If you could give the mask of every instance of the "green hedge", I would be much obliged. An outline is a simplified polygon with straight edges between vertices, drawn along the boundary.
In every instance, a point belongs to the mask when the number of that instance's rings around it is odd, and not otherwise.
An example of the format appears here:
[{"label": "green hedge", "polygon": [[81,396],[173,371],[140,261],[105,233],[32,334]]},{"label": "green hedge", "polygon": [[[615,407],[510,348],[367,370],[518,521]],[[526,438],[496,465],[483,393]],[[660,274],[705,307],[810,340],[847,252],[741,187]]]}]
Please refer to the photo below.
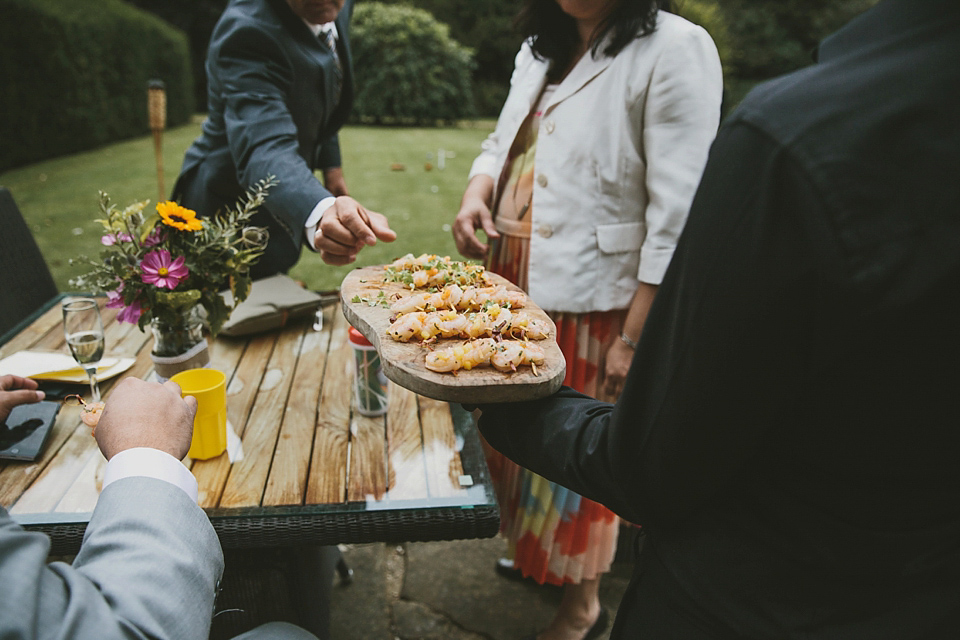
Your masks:
[{"label": "green hedge", "polygon": [[472,50],[461,45],[451,38],[449,26],[439,22],[427,11],[402,5],[387,5],[377,2],[366,2],[358,5],[352,18],[351,31],[356,86],[353,116],[360,122],[431,125],[440,122],[449,122],[475,115],[471,78],[474,63]]},{"label": "green hedge", "polygon": [[0,170],[97,146],[148,132],[147,111],[147,82],[157,77],[167,84],[167,126],[186,123],[193,111],[192,82],[186,36],[157,18],[117,0],[0,0],[0,114]]},{"label": "green hedge", "polygon": [[733,40],[733,55],[730,62],[736,75],[746,78],[767,78],[813,64],[813,53],[822,39],[841,27],[854,17],[876,4],[878,0],[710,0],[721,8]]}]

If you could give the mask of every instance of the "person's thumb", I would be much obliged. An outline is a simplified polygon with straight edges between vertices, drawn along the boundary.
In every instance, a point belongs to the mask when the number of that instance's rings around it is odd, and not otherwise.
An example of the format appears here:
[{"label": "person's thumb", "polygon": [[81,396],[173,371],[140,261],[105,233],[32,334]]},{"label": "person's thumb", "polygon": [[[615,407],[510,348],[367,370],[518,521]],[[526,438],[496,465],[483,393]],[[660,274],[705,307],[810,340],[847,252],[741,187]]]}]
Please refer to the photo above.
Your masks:
[{"label": "person's thumb", "polygon": [[377,213],[368,212],[370,228],[378,239],[387,242],[393,242],[397,237],[396,232],[391,229],[385,216]]},{"label": "person's thumb", "polygon": [[187,395],[183,399],[188,408],[191,413],[191,418],[194,418],[196,413],[198,409],[198,403],[197,399],[193,396]]},{"label": "person's thumb", "polygon": [[488,238],[499,238],[499,234],[496,228],[489,210],[482,210],[480,216],[481,224],[484,231]]}]

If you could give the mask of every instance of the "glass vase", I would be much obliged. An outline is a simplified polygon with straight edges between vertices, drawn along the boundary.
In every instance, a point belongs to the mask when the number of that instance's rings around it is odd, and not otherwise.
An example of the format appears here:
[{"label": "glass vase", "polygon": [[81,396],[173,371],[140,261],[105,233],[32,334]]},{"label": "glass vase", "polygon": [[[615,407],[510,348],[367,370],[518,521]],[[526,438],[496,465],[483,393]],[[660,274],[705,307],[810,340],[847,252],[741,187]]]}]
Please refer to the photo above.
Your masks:
[{"label": "glass vase", "polygon": [[175,374],[188,369],[203,367],[209,363],[209,353],[208,346],[203,334],[203,322],[200,305],[196,305],[176,316],[172,323],[168,319],[152,318],[150,327],[154,337],[154,344],[151,354],[157,376],[162,383]]}]

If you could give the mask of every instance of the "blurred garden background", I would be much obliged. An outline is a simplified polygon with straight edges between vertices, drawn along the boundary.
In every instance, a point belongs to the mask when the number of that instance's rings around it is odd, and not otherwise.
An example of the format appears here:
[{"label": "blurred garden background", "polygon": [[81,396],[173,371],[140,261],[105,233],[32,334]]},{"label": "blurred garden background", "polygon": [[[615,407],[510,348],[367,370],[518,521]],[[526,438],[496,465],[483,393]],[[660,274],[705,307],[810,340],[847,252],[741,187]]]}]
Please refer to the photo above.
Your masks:
[{"label": "blurred garden background", "polygon": [[[167,121],[162,150],[167,195],[178,173],[184,152],[200,131],[205,103],[204,57],[211,30],[228,0],[0,0],[0,142],[0,185],[9,188],[37,240],[60,290],[70,290],[69,279],[87,269],[71,259],[98,255],[100,228],[96,222],[98,190],[107,191],[118,205],[158,197],[153,140],[147,121],[147,82],[156,78],[166,86]],[[519,0],[358,0],[352,27],[357,93],[352,123],[341,132],[345,176],[353,197],[388,216],[400,239],[361,252],[362,264],[382,263],[406,252],[456,254],[450,231],[470,166],[502,106],[520,39],[512,27]],[[729,112],[757,82],[810,64],[818,41],[878,0],[675,0],[675,11],[706,28],[718,44],[725,71],[725,111]],[[332,268],[306,253],[292,274],[315,289],[336,288],[350,267]]]}]

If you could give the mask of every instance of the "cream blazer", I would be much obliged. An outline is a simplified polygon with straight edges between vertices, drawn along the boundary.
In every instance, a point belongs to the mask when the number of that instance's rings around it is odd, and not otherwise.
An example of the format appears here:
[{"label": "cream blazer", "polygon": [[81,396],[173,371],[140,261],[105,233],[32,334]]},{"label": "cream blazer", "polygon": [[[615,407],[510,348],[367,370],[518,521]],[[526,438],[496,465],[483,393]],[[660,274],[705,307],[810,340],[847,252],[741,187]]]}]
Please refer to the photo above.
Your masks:
[{"label": "cream blazer", "polygon": [[[654,33],[631,42],[615,58],[584,56],[556,89],[540,120],[536,152],[528,294],[544,309],[577,313],[627,308],[640,281],[659,285],[681,232],[719,123],[723,73],[713,40],[702,28],[670,13],[660,12]],[[545,86],[548,63],[535,58],[527,41],[517,55],[509,93],[494,132],[482,143],[482,152],[473,164],[469,177],[484,173],[497,181],[516,133]]]}]

